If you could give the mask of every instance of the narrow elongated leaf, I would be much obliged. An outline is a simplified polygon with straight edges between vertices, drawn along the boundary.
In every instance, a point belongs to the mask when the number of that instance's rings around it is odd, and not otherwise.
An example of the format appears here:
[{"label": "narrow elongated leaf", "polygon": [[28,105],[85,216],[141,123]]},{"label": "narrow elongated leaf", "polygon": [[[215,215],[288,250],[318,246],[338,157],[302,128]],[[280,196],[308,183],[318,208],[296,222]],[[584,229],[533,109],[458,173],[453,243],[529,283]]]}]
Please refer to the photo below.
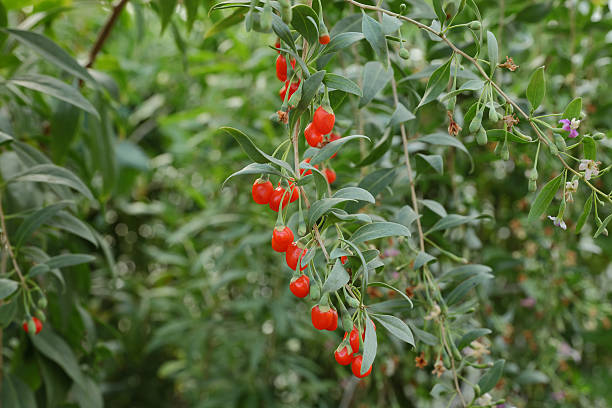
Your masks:
[{"label": "narrow elongated leaf", "polygon": [[493,278],[493,275],[486,273],[482,274],[479,274],[468,279],[459,284],[456,288],[451,291],[445,298],[447,305],[450,306],[454,304],[460,300],[472,289],[487,280]]},{"label": "narrow elongated leaf", "polygon": [[[358,186],[370,192],[375,197],[389,185],[392,183],[395,177],[395,168],[381,168],[367,175],[359,182]],[[356,203],[351,203],[347,204],[346,209],[350,214],[356,212],[366,204],[358,202]]]},{"label": "narrow elongated leaf", "polygon": [[424,199],[420,201],[425,207],[429,209],[436,214],[441,217],[445,217],[447,216],[447,212],[445,208],[439,203],[438,202],[433,200]]},{"label": "narrow elongated leaf", "polygon": [[97,247],[98,244],[90,228],[82,221],[66,211],[60,211],[55,217],[47,221],[47,225],[53,227],[69,232],[82,238],[88,241]]},{"label": "narrow elongated leaf", "polygon": [[313,165],[318,164],[330,158],[337,153],[340,148],[346,143],[352,140],[359,139],[365,139],[370,140],[367,136],[361,135],[351,135],[349,136],[342,137],[329,143],[315,153],[310,162]]},{"label": "narrow elongated leaf", "polygon": [[531,110],[534,111],[540,106],[544,98],[546,90],[546,87],[544,71],[544,67],[539,67],[532,75],[526,91],[528,101],[529,101],[531,106]]},{"label": "narrow elongated leaf", "polygon": [[362,167],[371,164],[375,162],[383,156],[389,149],[391,147],[392,141],[391,133],[387,132],[384,137],[364,159],[355,166]]},{"label": "narrow elongated leaf", "polygon": [[84,377],[79,367],[78,362],[74,354],[68,344],[52,330],[50,328],[46,328],[37,335],[29,335],[32,341],[37,350],[51,360],[58,364],[71,379],[79,384],[83,384],[84,380]]},{"label": "narrow elongated leaf", "polygon": [[436,257],[433,256],[423,251],[420,251],[414,261],[413,269],[416,270],[420,269],[422,267],[430,262],[435,261],[436,261]]},{"label": "narrow elongated leaf", "polygon": [[157,0],[158,7],[158,11],[161,18],[162,26],[162,33],[169,23],[174,13],[177,4],[177,0]]},{"label": "narrow elongated leaf", "polygon": [[[245,18],[245,14],[249,9],[236,9],[233,13],[214,23],[205,33],[203,38],[206,39],[214,37],[217,34],[224,31],[229,28],[242,22]],[[166,0],[159,0],[165,2]],[[167,0],[170,1],[174,0]],[[274,22],[273,25],[274,28]]]},{"label": "narrow elongated leaf", "polygon": [[451,214],[446,216],[441,219],[429,230],[425,233],[428,234],[437,231],[444,230],[456,227],[473,221],[476,218],[472,216],[464,216],[456,214]]},{"label": "narrow elongated leaf", "polygon": [[333,53],[341,50],[346,48],[350,46],[356,42],[361,40],[365,38],[364,34],[360,32],[344,32],[337,35],[332,36],[331,40],[323,51],[322,55]]},{"label": "narrow elongated leaf", "polygon": [[87,70],[83,67],[72,57],[68,53],[49,38],[33,31],[29,31],[14,29],[0,29],[1,31],[9,33],[21,43],[38,53],[47,61],[53,64],[67,72],[83,80],[96,83]]},{"label": "narrow elongated leaf", "polygon": [[239,171],[234,173],[227,178],[223,183],[221,188],[223,188],[227,182],[232,178],[236,176],[242,175],[263,174],[270,174],[278,176],[281,176],[281,173],[271,165],[267,163],[264,164],[260,163],[251,163]]},{"label": "narrow elongated leaf", "polygon": [[326,71],[322,70],[323,71],[318,71],[307,78],[304,82],[302,90],[302,96],[293,114],[296,117],[306,110],[312,101],[319,91],[322,82],[324,77],[325,77]]},{"label": "narrow elongated leaf", "polygon": [[70,204],[69,202],[59,202],[40,209],[26,218],[19,226],[19,227],[15,233],[14,245],[18,248],[41,226]]},{"label": "narrow elongated leaf", "polygon": [[[300,168],[305,169],[311,171],[314,178],[315,184],[317,191],[317,195],[321,196],[327,192],[329,185],[326,176],[319,170],[309,163],[303,162],[300,164]],[[305,176],[308,177],[310,176]]]},{"label": "narrow elongated leaf", "polygon": [[436,145],[448,146],[452,146],[457,148],[468,155],[471,159],[469,152],[463,143],[457,139],[448,135],[444,133],[439,132],[420,137],[418,140],[428,143]]},{"label": "narrow elongated leaf", "polygon": [[383,287],[394,291],[399,294],[413,307],[413,304],[411,300],[406,294],[405,292],[398,289],[384,282],[369,282],[367,287]]},{"label": "narrow elongated leaf", "polygon": [[34,394],[29,386],[22,381],[19,377],[6,373],[3,379],[2,390],[0,394],[0,406],[14,408],[37,408],[36,400]]},{"label": "narrow elongated leaf", "polygon": [[429,164],[437,173],[442,174],[443,174],[443,160],[441,156],[439,155],[427,155],[419,153],[416,157],[419,157]]},{"label": "narrow elongated leaf", "polygon": [[347,198],[371,203],[375,203],[374,197],[367,190],[357,187],[347,187],[339,190],[334,193],[333,198]]},{"label": "narrow elongated leaf", "polygon": [[610,214],[610,215],[606,217],[602,223],[596,231],[593,237],[593,238],[597,238],[600,235],[606,230],[607,226],[612,220],[612,214]]},{"label": "narrow elongated leaf", "polygon": [[508,132],[502,129],[491,129],[486,131],[488,140],[491,141],[504,141],[507,137],[507,140],[516,143],[522,143],[524,144],[532,142],[532,138],[525,134],[526,137],[522,137],[514,133]]},{"label": "narrow elongated leaf", "polygon": [[16,85],[37,91],[49,95],[78,107],[91,114],[99,118],[99,114],[93,105],[86,99],[82,95],[77,89],[69,85],[50,76],[34,74],[29,74],[11,78],[8,82]]},{"label": "narrow elongated leaf", "polygon": [[420,329],[415,325],[409,322],[408,324],[416,338],[420,341],[428,345],[437,346],[439,342],[438,338],[430,333]]},{"label": "narrow elongated leaf", "polygon": [[437,17],[440,24],[442,25],[445,23],[446,19],[446,14],[443,10],[442,5],[443,1],[441,0],[433,0],[433,5],[434,11]]},{"label": "narrow elongated leaf", "polygon": [[596,160],[596,152],[597,150],[595,141],[590,137],[586,136],[585,136],[582,141],[583,145],[584,157],[587,159],[592,160]]},{"label": "narrow elongated leaf", "polygon": [[[464,92],[469,91],[477,91],[481,90],[484,86],[484,81],[477,79],[472,79],[467,81],[457,89],[453,91],[449,92],[442,97],[441,100],[444,101],[452,97]],[[467,119],[465,122],[468,123]]]},{"label": "narrow elongated leaf", "polygon": [[1,131],[0,132],[0,145],[11,142],[14,140],[12,136],[8,134]]},{"label": "narrow elongated leaf", "polygon": [[383,64],[377,61],[368,61],[364,67],[363,74],[363,95],[359,103],[360,108],[366,105],[373,100],[376,95],[385,88],[385,87],[391,79],[392,75],[392,69],[386,69]]},{"label": "narrow elongated leaf", "polygon": [[273,13],[273,23],[272,27],[277,36],[294,51],[297,52],[297,51],[290,29],[282,20],[279,16]]},{"label": "narrow elongated leaf", "polygon": [[[413,346],[415,345],[414,341],[414,337],[412,332],[408,325],[403,321],[395,316],[389,315],[372,315],[373,318],[381,323],[388,331],[399,339]],[[366,335],[367,337],[367,330]]]},{"label": "narrow elongated leaf", "polygon": [[342,265],[340,259],[336,259],[331,271],[324,284],[323,283],[322,293],[328,293],[337,291],[349,282],[350,277],[345,269]]},{"label": "narrow elongated leaf", "polygon": [[491,333],[491,330],[486,328],[479,328],[470,331],[463,335],[457,342],[457,347],[460,351],[464,348],[471,344],[471,342],[481,337]]},{"label": "narrow elongated leaf", "polygon": [[304,4],[298,4],[292,7],[292,18],[291,25],[312,45],[318,42],[319,33],[318,32],[318,17],[316,12],[310,7]]},{"label": "narrow elongated leaf", "polygon": [[31,167],[23,172],[18,174],[7,180],[7,183],[28,181],[33,182],[64,185],[69,187],[81,193],[90,200],[94,200],[94,197],[88,187],[72,172],[65,168],[51,164],[42,164]]},{"label": "narrow elongated leaf", "polygon": [[48,259],[45,263],[50,269],[68,267],[85,263],[93,262],[96,258],[93,256],[86,254],[63,254]]},{"label": "narrow elongated leaf", "polygon": [[412,207],[408,205],[405,205],[398,211],[395,217],[395,221],[409,228],[415,220],[420,217],[414,212]]},{"label": "narrow elongated leaf", "polygon": [[593,197],[591,194],[585,203],[583,210],[576,224],[576,226],[575,231],[577,235],[580,232],[586,221],[590,215],[592,209],[592,205]]},{"label": "narrow elongated leaf", "polygon": [[426,90],[422,98],[417,107],[417,109],[426,104],[436,99],[446,88],[448,84],[450,78],[450,74],[451,58],[448,61],[434,71],[432,75],[429,79],[427,85]]},{"label": "narrow elongated leaf", "polygon": [[467,265],[462,265],[454,268],[444,273],[444,274],[437,279],[441,282],[453,281],[460,280],[464,280],[472,276],[479,274],[488,273],[492,271],[491,267],[485,265],[475,264],[469,264]]},{"label": "narrow elongated leaf", "polygon": [[385,237],[394,236],[411,236],[410,231],[403,225],[391,222],[377,222],[365,225],[356,230],[354,234],[350,237],[353,244]]},{"label": "narrow elongated leaf", "polygon": [[8,279],[0,278],[0,300],[5,299],[16,291],[19,285],[17,281],[12,280]]},{"label": "narrow elongated leaf", "polygon": [[417,117],[413,113],[406,108],[402,103],[398,103],[398,105],[388,122],[387,127],[392,127],[399,124],[415,119]]},{"label": "narrow elongated leaf", "polygon": [[579,97],[572,100],[567,106],[562,115],[562,119],[576,119],[580,118],[582,109],[582,99],[583,98]]},{"label": "narrow elongated leaf", "polygon": [[354,82],[340,75],[331,73],[326,73],[322,82],[327,85],[329,88],[342,91],[362,97],[362,92],[358,85]]},{"label": "narrow elongated leaf", "polygon": [[528,221],[533,222],[537,220],[546,210],[552,201],[562,182],[562,174],[553,179],[548,182],[542,189],[532,204],[528,217]]},{"label": "narrow elongated leaf", "polygon": [[[371,223],[372,221],[371,217],[366,214],[361,213],[353,214],[349,214],[345,211],[337,208],[333,208],[329,211],[329,215],[334,217],[341,221],[348,221],[346,222],[354,221],[362,223]],[[331,219],[330,222],[335,223],[335,220]]]},{"label": "narrow elongated leaf", "polygon": [[384,65],[388,65],[388,50],[385,36],[381,24],[376,20],[368,15],[362,10],[362,32],[368,42]]},{"label": "narrow elongated leaf", "polygon": [[372,321],[369,316],[366,315],[364,350],[360,374],[363,375],[369,370],[373,363],[377,352],[377,343],[376,330]]},{"label": "narrow elongated leaf", "polygon": [[487,30],[487,44],[488,54],[490,65],[490,72],[492,76],[499,62],[499,55],[498,44],[495,35],[491,32]]},{"label": "narrow elongated leaf", "polygon": [[349,198],[323,198],[313,203],[308,212],[308,225],[312,226],[316,223],[318,219],[330,210],[334,206],[346,201],[353,200]]},{"label": "narrow elongated leaf", "polygon": [[503,368],[506,360],[500,359],[495,362],[492,368],[488,370],[486,374],[479,380],[478,384],[480,388],[481,394],[486,393],[492,389],[499,381],[503,372]]}]

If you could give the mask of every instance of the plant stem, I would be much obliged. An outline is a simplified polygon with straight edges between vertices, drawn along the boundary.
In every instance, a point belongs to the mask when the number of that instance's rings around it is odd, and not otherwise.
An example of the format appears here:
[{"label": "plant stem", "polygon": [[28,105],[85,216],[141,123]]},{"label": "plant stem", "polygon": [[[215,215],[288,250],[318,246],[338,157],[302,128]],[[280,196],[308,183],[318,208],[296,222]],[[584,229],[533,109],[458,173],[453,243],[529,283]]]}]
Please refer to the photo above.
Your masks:
[{"label": "plant stem", "polygon": [[129,0],[120,0],[113,8],[112,12],[99,34],[97,39],[92,48],[89,54],[89,58],[85,68],[91,68],[95,62],[98,54],[101,50],[104,44],[109,36],[112,29],[121,12]]}]

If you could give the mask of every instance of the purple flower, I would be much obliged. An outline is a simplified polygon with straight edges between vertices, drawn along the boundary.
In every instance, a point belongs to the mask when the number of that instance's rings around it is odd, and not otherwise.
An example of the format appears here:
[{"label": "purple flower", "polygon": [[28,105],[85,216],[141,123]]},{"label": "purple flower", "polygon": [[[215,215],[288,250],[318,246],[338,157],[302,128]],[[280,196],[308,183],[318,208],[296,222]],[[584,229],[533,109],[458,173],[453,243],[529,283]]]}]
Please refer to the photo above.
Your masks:
[{"label": "purple flower", "polygon": [[400,251],[395,248],[387,248],[383,253],[383,257],[386,258],[391,257],[395,257],[399,255],[400,253]]},{"label": "purple flower", "polygon": [[569,137],[571,138],[575,138],[579,135],[576,129],[578,128],[580,124],[580,120],[578,120],[574,118],[570,119],[572,120],[566,119],[562,119],[558,122],[563,124],[562,129],[569,132]]},{"label": "purple flower", "polygon": [[562,401],[565,399],[565,395],[564,391],[556,391],[552,393],[551,394],[552,399],[558,402]]},{"label": "purple flower", "polygon": [[535,299],[531,297],[528,297],[520,300],[520,305],[526,308],[532,308],[534,307],[536,303],[536,299]]},{"label": "purple flower", "polygon": [[564,230],[566,230],[567,227],[563,219],[561,218],[556,217],[552,216],[549,215],[548,218],[554,222],[554,225],[559,227],[563,229]]}]

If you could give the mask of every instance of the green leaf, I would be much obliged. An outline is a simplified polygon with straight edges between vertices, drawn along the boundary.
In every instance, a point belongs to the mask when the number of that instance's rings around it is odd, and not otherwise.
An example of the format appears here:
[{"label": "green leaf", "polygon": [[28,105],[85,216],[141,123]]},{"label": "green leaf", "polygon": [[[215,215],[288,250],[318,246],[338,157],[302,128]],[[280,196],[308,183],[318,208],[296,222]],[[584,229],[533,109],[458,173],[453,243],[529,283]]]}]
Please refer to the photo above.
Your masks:
[{"label": "green leaf", "polygon": [[251,163],[239,171],[234,173],[227,178],[223,183],[221,187],[222,189],[228,181],[232,178],[236,176],[242,175],[265,174],[270,174],[278,176],[281,176],[281,173],[271,165],[266,163],[265,164],[259,163]]},{"label": "green leaf", "polygon": [[4,302],[0,307],[0,327],[4,328],[11,324],[13,320],[17,314],[18,310],[18,297],[9,302]]},{"label": "green leaf", "polygon": [[471,155],[465,146],[459,140],[444,133],[439,132],[431,134],[418,138],[417,140],[436,145],[449,146],[455,147],[468,155],[471,160]]},{"label": "green leaf", "polygon": [[28,385],[23,382],[19,377],[7,373],[4,376],[2,386],[2,391],[0,394],[0,406],[8,408],[36,408],[37,406],[35,397],[33,392]]},{"label": "green leaf", "polygon": [[350,277],[345,269],[342,265],[340,259],[336,259],[333,267],[323,286],[322,290],[322,294],[327,293],[334,292],[338,290],[342,287],[349,282]]},{"label": "green leaf", "polygon": [[[318,169],[309,163],[304,162],[300,163],[300,168],[312,171],[312,177],[314,177],[315,184],[317,191],[318,195],[321,196],[326,193],[327,193],[328,189],[328,184],[326,176]],[[310,176],[305,177],[311,177]]]},{"label": "green leaf", "polygon": [[13,280],[0,278],[0,300],[6,298],[12,294],[17,290],[19,285],[18,282]]},{"label": "green leaf", "polygon": [[490,74],[493,75],[497,66],[499,62],[499,55],[498,44],[495,35],[491,32],[487,30],[487,44],[488,54],[490,65]]},{"label": "green leaf", "polygon": [[336,52],[346,48],[350,46],[356,42],[361,40],[365,38],[364,34],[360,32],[344,32],[332,37],[331,40],[321,54],[324,55]]},{"label": "green leaf", "polygon": [[43,183],[65,185],[81,193],[90,200],[94,200],[94,197],[88,187],[72,172],[62,167],[51,164],[42,164],[31,167],[23,172],[19,173],[8,180],[7,183],[20,182],[26,182],[24,181]]},{"label": "green leaf", "polygon": [[445,297],[446,303],[449,306],[453,305],[464,297],[469,291],[482,283],[487,280],[493,278],[493,275],[487,273],[483,273],[469,278],[461,283],[454,289]]},{"label": "green leaf", "polygon": [[467,265],[462,265],[454,268],[444,273],[438,280],[441,282],[457,280],[463,280],[475,275],[479,274],[488,273],[492,271],[491,267],[485,265],[475,264],[469,264]]},{"label": "green leaf", "polygon": [[[406,323],[400,319],[394,316],[390,315],[372,315],[373,318],[381,323],[388,331],[399,339],[413,346],[415,345],[412,331]],[[367,329],[366,331],[366,337],[367,335]]]},{"label": "green leaf", "polygon": [[427,155],[419,153],[416,155],[421,158],[431,166],[437,173],[442,174],[443,174],[443,160],[441,156],[439,155]]},{"label": "green leaf", "polygon": [[25,240],[26,240],[41,226],[70,204],[69,202],[59,202],[40,209],[29,216],[20,224],[14,235],[14,244],[18,250]]},{"label": "green leaf", "polygon": [[418,340],[428,345],[435,346],[437,346],[439,342],[438,337],[435,336],[430,333],[420,329],[413,324],[409,324],[409,326],[414,334]]},{"label": "green leaf", "polygon": [[347,198],[355,200],[363,201],[371,203],[375,203],[374,197],[367,190],[357,187],[347,187],[339,190],[334,193],[333,198]]},{"label": "green leaf", "polygon": [[85,380],[75,355],[67,343],[50,328],[46,328],[37,335],[30,335],[30,339],[38,351],[51,360],[58,364],[71,379],[79,384],[83,384]]},{"label": "green leaf", "polygon": [[395,221],[409,228],[415,220],[420,217],[414,212],[412,207],[408,205],[405,205],[398,211],[395,217]]},{"label": "green leaf", "polygon": [[82,95],[77,89],[63,82],[51,77],[44,75],[28,74],[11,78],[8,82],[16,85],[37,91],[51,96],[71,104],[99,118],[99,114],[93,105],[86,99]]},{"label": "green leaf", "polygon": [[190,32],[192,28],[195,21],[197,17],[198,7],[201,1],[197,0],[183,0],[183,4],[184,4],[186,10],[187,20],[187,27]]},{"label": "green leaf", "polygon": [[362,33],[364,34],[366,41],[370,44],[377,55],[384,65],[388,67],[388,51],[386,39],[381,24],[373,18],[368,15],[362,10]]},{"label": "green leaf", "polygon": [[582,141],[583,145],[584,157],[587,159],[592,160],[596,160],[596,152],[597,150],[595,141],[590,137],[589,136],[585,136]]},{"label": "green leaf", "polygon": [[273,163],[287,170],[290,174],[295,176],[294,169],[286,162],[269,155],[265,153],[256,146],[249,136],[237,129],[229,127],[221,127],[219,130],[231,135],[240,145],[244,152],[253,160],[258,163]]},{"label": "green leaf", "polygon": [[84,376],[83,381],[74,384],[70,391],[70,393],[79,404],[81,408],[104,408],[104,403],[99,384],[88,376]]},{"label": "green leaf", "polygon": [[319,91],[322,82],[324,77],[325,77],[326,71],[322,70],[316,72],[306,79],[304,80],[302,88],[302,96],[297,106],[293,112],[292,118],[296,118],[309,108],[308,107]]},{"label": "green leaf", "polygon": [[392,290],[401,295],[404,299],[410,303],[411,307],[413,307],[413,304],[411,300],[405,293],[405,292],[398,289],[384,282],[369,282],[367,287],[383,287]]},{"label": "green leaf", "polygon": [[446,20],[446,14],[443,10],[442,4],[442,0],[433,0],[433,5],[434,11],[441,25],[445,25],[444,24]]},{"label": "green leaf", "polygon": [[312,8],[304,4],[298,4],[292,7],[292,18],[291,25],[312,45],[317,44],[319,35],[318,30],[318,15]]},{"label": "green leaf", "polygon": [[0,132],[0,145],[1,145],[5,143],[9,143],[13,141],[15,139],[10,135],[1,131]]},{"label": "green leaf", "polygon": [[332,208],[329,213],[329,217],[330,216],[336,217],[332,219],[328,218],[328,221],[332,223],[332,224],[336,222],[335,219],[336,218],[341,221],[345,221],[347,222],[354,221],[364,223],[371,223],[372,221],[371,217],[366,214],[359,213],[357,214],[349,214],[345,211],[337,208]]},{"label": "green leaf", "polygon": [[436,214],[441,217],[445,217],[447,216],[447,212],[443,206],[439,203],[437,201],[426,199],[421,200],[421,201],[424,206]]},{"label": "green leaf", "polygon": [[528,370],[526,371],[522,371],[516,379],[517,383],[526,385],[531,384],[547,384],[550,380],[547,375],[540,371],[534,370]]},{"label": "green leaf", "polygon": [[376,222],[374,223],[365,225],[356,230],[352,235],[350,240],[354,243],[359,243],[385,237],[396,236],[411,236],[409,229],[403,225],[391,222]]},{"label": "green leaf", "polygon": [[309,227],[313,226],[319,218],[329,211],[334,206],[346,201],[353,200],[350,198],[323,198],[313,203],[308,211],[308,223]]},{"label": "green leaf", "polygon": [[19,42],[35,51],[47,61],[55,65],[65,71],[83,80],[95,83],[95,81],[91,76],[87,70],[83,67],[63,49],[54,42],[45,36],[32,31],[27,31],[15,29],[0,29],[1,31],[6,32],[15,37]]},{"label": "green leaf", "polygon": [[365,64],[363,71],[363,95],[359,102],[359,109],[370,103],[379,92],[384,89],[392,77],[393,73],[392,69],[386,69],[379,61],[370,61]]},{"label": "green leaf", "polygon": [[553,179],[548,182],[542,189],[532,204],[528,217],[528,222],[533,222],[537,220],[546,210],[552,201],[555,195],[562,183],[562,174]]},{"label": "green leaf", "polygon": [[522,138],[515,134],[510,132],[508,132],[502,129],[491,129],[486,131],[487,135],[487,139],[490,141],[499,141],[503,142],[507,137],[507,140],[516,143],[520,143],[524,144],[532,142],[532,140],[528,135],[529,139]]},{"label": "green leaf", "polygon": [[273,23],[272,27],[277,36],[295,52],[297,51],[290,29],[282,20],[279,16],[273,13]]},{"label": "green leaf", "polygon": [[584,225],[586,221],[590,215],[592,209],[592,205],[593,197],[591,194],[585,203],[582,214],[580,216],[576,224],[576,226],[575,231],[577,235],[580,232]]},{"label": "green leaf", "polygon": [[607,217],[606,217],[595,233],[593,237],[594,238],[596,238],[603,233],[607,226],[612,220],[612,214],[611,214]]},{"label": "green leaf", "polygon": [[318,164],[328,159],[332,156],[337,153],[340,148],[346,143],[352,140],[359,139],[365,139],[370,140],[367,136],[361,135],[351,135],[349,136],[342,137],[329,143],[315,153],[310,162],[311,166],[312,165]]},{"label": "green leaf", "polygon": [[426,104],[436,99],[446,88],[448,84],[450,77],[450,70],[452,58],[448,60],[448,61],[436,69],[431,76],[428,81],[427,85],[426,90],[422,98],[417,107],[417,109]]},{"label": "green leaf", "polygon": [[477,217],[471,216],[464,216],[456,214],[450,214],[437,221],[432,228],[425,233],[429,234],[436,231],[444,230],[456,227],[473,221]]},{"label": "green leaf", "polygon": [[481,395],[491,390],[499,381],[501,377],[503,370],[505,360],[501,359],[495,362],[492,368],[488,370],[486,374],[479,380],[478,385],[480,389]]},{"label": "green leaf", "polygon": [[329,88],[342,91],[362,97],[362,92],[358,85],[349,79],[337,74],[330,73],[326,73],[322,82],[327,85]]},{"label": "green leaf", "polygon": [[530,103],[532,112],[536,110],[541,104],[544,98],[546,90],[546,87],[544,71],[544,67],[542,66],[535,71],[532,75],[526,91],[527,97]]},{"label": "green leaf", "polygon": [[96,259],[95,257],[87,254],[64,254],[50,258],[44,263],[51,269],[68,267],[81,264],[92,262]]},{"label": "green leaf", "polygon": [[372,321],[366,313],[365,326],[365,336],[363,357],[362,361],[361,370],[360,374],[365,374],[369,370],[373,363],[377,352],[377,343],[376,330]]},{"label": "green leaf", "polygon": [[470,331],[463,335],[457,342],[457,347],[460,351],[471,344],[471,342],[481,337],[491,333],[491,330],[486,328],[479,328]]},{"label": "green leaf", "polygon": [[362,167],[371,164],[375,162],[379,159],[388,151],[391,146],[392,142],[392,138],[390,132],[387,132],[382,140],[370,152],[363,160],[355,166]]},{"label": "green leaf", "polygon": [[[375,197],[389,185],[392,183],[395,177],[395,168],[381,168],[367,175],[359,182],[358,186],[370,192]],[[349,213],[356,213],[365,203],[351,203],[347,204],[346,209]]]},{"label": "green leaf", "polygon": [[158,7],[158,11],[161,18],[162,28],[162,33],[169,23],[175,10],[177,4],[177,0],[157,0],[156,2]]},{"label": "green leaf", "polygon": [[[443,101],[450,99],[450,98],[466,91],[477,91],[481,90],[484,86],[484,81],[477,79],[472,79],[467,81],[457,89],[447,93],[440,100]],[[464,119],[465,123],[469,123],[468,119]]]},{"label": "green leaf", "polygon": [[386,127],[392,127],[406,122],[412,120],[417,117],[410,111],[399,101],[397,107],[387,123]]},{"label": "green leaf", "polygon": [[420,251],[414,261],[413,269],[416,270],[420,269],[422,267],[430,262],[435,261],[437,261],[436,257],[433,256],[423,251]]},{"label": "green leaf", "polygon": [[[207,39],[212,37],[221,32],[222,32],[231,27],[238,24],[244,20],[245,14],[249,9],[237,9],[231,14],[216,22],[208,29],[204,35],[203,39]],[[273,28],[275,27],[273,18]],[[160,0],[161,2],[166,1],[164,0]]]},{"label": "green leaf", "polygon": [[579,119],[581,115],[582,107],[582,99],[583,98],[579,97],[572,100],[567,106],[564,112],[563,111],[562,119]]}]

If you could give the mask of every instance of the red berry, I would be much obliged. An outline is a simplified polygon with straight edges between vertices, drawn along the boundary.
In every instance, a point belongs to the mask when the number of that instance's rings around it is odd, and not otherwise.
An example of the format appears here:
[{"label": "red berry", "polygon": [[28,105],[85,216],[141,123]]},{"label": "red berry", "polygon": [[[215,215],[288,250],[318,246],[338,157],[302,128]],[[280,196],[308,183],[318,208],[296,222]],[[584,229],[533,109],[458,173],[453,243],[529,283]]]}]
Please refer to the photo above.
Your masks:
[{"label": "red berry", "polygon": [[[42,321],[36,317],[32,317],[32,321],[34,322],[35,326],[35,334],[37,334],[42,330],[43,326]],[[22,326],[25,332],[28,333],[29,331],[28,326],[28,322],[24,322]]]},{"label": "red berry", "polygon": [[[358,331],[357,326],[354,326],[350,333],[349,340],[350,345],[352,349],[353,353],[358,353],[360,344]],[[348,333],[345,333],[344,338],[345,340],[346,338]]]},{"label": "red berry", "polygon": [[320,44],[325,45],[329,43],[330,41],[330,36],[327,34],[320,36],[319,39]]},{"label": "red berry", "polygon": [[[365,341],[365,327],[362,333],[362,340]],[[374,322],[372,320],[372,323],[374,327],[374,328],[376,332],[376,326]]]},{"label": "red berry", "polygon": [[342,346],[341,344],[342,347],[336,350],[334,353],[335,360],[341,365],[347,365],[351,363],[353,358],[352,356],[353,354],[351,351],[349,346]]},{"label": "red berry", "polygon": [[336,174],[334,170],[332,169],[325,169],[325,173],[328,183],[331,184],[336,180]]},{"label": "red berry", "polygon": [[[300,175],[307,175],[312,174],[312,170],[300,169]],[[307,158],[302,162],[309,163],[310,163],[311,159],[312,158]],[[318,165],[313,166],[318,169],[319,168]]]},{"label": "red berry", "polygon": [[274,189],[270,198],[269,207],[274,211],[278,213],[281,202],[281,198],[283,202],[282,208],[285,208],[289,202],[289,194],[285,194],[283,199],[283,194],[285,193],[285,189],[280,186]]},{"label": "red berry", "polygon": [[329,325],[326,329],[330,331],[334,331],[337,329],[338,325],[338,314],[336,310],[332,308],[331,310],[332,312],[332,320]]},{"label": "red berry", "polygon": [[252,196],[254,201],[259,204],[268,204],[272,195],[273,191],[273,186],[271,182],[262,179],[258,179],[253,183],[252,190]]},{"label": "red berry", "polygon": [[352,372],[355,376],[359,378],[363,378],[367,376],[371,373],[372,367],[371,365],[367,372],[362,375],[360,374],[361,372],[362,361],[363,357],[360,355],[356,357],[352,360],[351,366]]},{"label": "red berry", "polygon": [[319,133],[312,123],[311,123],[306,126],[304,133],[307,143],[312,147],[318,147],[320,143],[321,143],[323,139],[323,135]]},{"label": "red berry", "polygon": [[[281,44],[279,39],[277,39],[275,44],[275,48],[278,48],[276,49],[280,48]],[[278,50],[277,51],[280,55],[280,51]]]},{"label": "red berry", "polygon": [[326,330],[330,325],[332,323],[333,317],[332,309],[327,306],[323,306],[315,305],[311,310],[311,320],[315,328],[319,330]]},{"label": "red berry", "polygon": [[341,262],[343,265],[347,262],[348,258],[347,256],[341,256],[340,258]]},{"label": "red berry", "polygon": [[285,82],[287,79],[287,69],[286,58],[281,54],[279,54],[276,60],[276,73],[277,77],[280,81]]},{"label": "red berry", "polygon": [[315,112],[312,123],[321,134],[325,135],[329,134],[332,130],[335,122],[335,116],[333,112],[329,112],[325,110],[321,105]]},{"label": "red berry", "polygon": [[274,228],[271,243],[273,250],[277,252],[286,252],[287,248],[293,241],[294,235],[290,228],[285,226],[284,226]]},{"label": "red berry", "polygon": [[[299,247],[295,241],[287,246],[286,253],[286,260],[287,264],[291,269],[296,270],[297,265],[299,260],[300,262],[307,252],[307,249]],[[302,264],[300,270],[302,271],[307,268],[307,264]]]},{"label": "red berry", "polygon": [[[300,81],[296,82],[293,82],[289,87],[289,99],[293,95],[298,88],[300,83]],[[283,87],[279,92],[280,100],[284,101],[287,88],[288,84],[289,86],[289,81],[286,81],[284,86]]]},{"label": "red berry", "polygon": [[296,297],[300,298],[304,298],[309,294],[310,288],[309,280],[308,276],[303,274],[297,278],[292,279],[289,286],[291,291]]},{"label": "red berry", "polygon": [[299,187],[295,185],[293,180],[292,178],[289,182],[289,186],[291,191],[290,203],[292,203],[298,200],[299,198]]}]

